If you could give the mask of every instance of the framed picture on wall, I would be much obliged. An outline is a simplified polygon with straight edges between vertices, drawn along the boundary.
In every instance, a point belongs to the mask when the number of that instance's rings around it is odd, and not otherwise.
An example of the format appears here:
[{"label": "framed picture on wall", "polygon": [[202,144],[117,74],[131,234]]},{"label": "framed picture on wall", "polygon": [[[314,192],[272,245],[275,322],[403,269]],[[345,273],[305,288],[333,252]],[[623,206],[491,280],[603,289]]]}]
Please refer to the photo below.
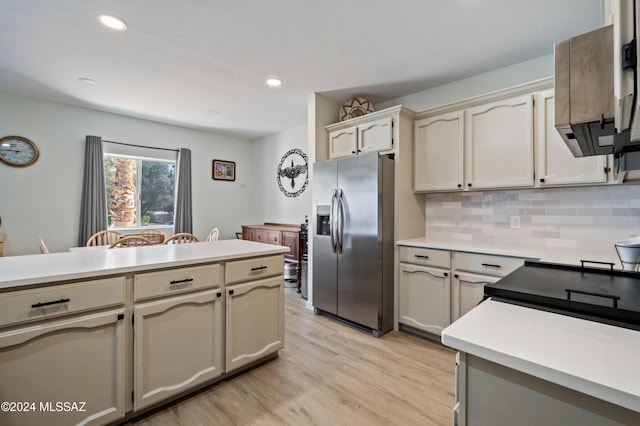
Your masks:
[{"label": "framed picture on wall", "polygon": [[236,163],[232,161],[228,161],[216,159],[214,159],[212,163],[212,177],[214,180],[235,181],[236,171]]}]

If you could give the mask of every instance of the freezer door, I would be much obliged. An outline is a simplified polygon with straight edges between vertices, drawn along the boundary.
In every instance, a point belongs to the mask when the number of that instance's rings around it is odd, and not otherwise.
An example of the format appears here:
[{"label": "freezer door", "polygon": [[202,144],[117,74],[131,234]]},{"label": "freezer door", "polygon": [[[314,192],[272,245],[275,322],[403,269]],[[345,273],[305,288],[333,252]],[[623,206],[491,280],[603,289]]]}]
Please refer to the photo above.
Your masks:
[{"label": "freezer door", "polygon": [[336,221],[339,225],[338,234],[338,304],[338,316],[373,329],[380,329],[382,291],[381,272],[381,239],[378,234],[381,230],[379,206],[381,199],[381,177],[379,164],[382,159],[374,153],[352,157],[338,159],[338,186],[339,200],[338,217]]},{"label": "freezer door", "polygon": [[316,216],[313,228],[313,293],[312,302],[314,307],[333,314],[337,314],[337,257],[332,247],[332,242],[335,229],[335,199],[333,195],[336,191],[337,185],[337,160],[314,163],[312,190],[313,194],[313,208]]}]

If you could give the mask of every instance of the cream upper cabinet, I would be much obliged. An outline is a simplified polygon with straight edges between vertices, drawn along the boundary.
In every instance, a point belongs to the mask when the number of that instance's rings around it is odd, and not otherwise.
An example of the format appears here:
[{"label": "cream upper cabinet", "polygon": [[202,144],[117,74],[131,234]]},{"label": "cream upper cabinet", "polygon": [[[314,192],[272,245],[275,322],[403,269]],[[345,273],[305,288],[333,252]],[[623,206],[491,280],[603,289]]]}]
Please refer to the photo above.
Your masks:
[{"label": "cream upper cabinet", "polygon": [[356,126],[351,127],[339,130],[329,133],[329,155],[330,159],[348,156],[356,154],[357,147],[358,127]]},{"label": "cream upper cabinet", "polygon": [[329,153],[330,159],[360,154],[376,151],[392,150],[393,146],[393,121],[391,117],[385,117],[374,120],[368,121],[359,125],[334,131],[329,134]]},{"label": "cream upper cabinet", "polygon": [[378,151],[389,150],[393,148],[393,124],[391,116],[379,119],[358,126],[358,134],[357,153],[365,153],[373,151]]},{"label": "cream upper cabinet", "polygon": [[542,187],[557,185],[565,185],[606,183],[607,175],[605,171],[607,156],[596,156],[577,158],[573,156],[555,128],[554,121],[554,89],[537,93],[536,106],[536,142],[537,184]]},{"label": "cream upper cabinet", "polygon": [[417,120],[414,124],[414,191],[437,191],[458,190],[463,188],[464,111],[458,111],[444,114]]},{"label": "cream upper cabinet", "polygon": [[469,189],[529,187],[534,185],[533,128],[533,95],[524,95],[470,108],[465,111],[465,168],[466,184]]},{"label": "cream upper cabinet", "polygon": [[[411,139],[411,127],[405,129],[404,121],[406,117],[412,121],[414,113],[399,105],[341,122],[325,126],[328,136],[328,155],[330,159],[382,151],[391,152],[396,150],[396,142],[400,137],[398,133],[402,133],[402,137],[407,137],[410,145]],[[402,132],[398,129],[403,126]]]}]

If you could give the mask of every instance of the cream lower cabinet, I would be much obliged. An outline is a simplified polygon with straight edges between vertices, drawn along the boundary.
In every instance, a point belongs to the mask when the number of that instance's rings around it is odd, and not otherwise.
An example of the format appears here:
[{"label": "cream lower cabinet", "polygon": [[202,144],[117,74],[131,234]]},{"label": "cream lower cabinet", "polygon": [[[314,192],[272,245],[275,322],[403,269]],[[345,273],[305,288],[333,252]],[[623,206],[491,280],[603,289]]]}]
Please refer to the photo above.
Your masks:
[{"label": "cream lower cabinet", "polygon": [[444,328],[450,324],[450,251],[416,247],[400,246],[398,252],[399,256],[398,273],[398,322],[401,326],[406,326],[432,334],[439,335]]},{"label": "cream lower cabinet", "polygon": [[511,188],[516,187],[532,187],[534,183],[533,118],[533,95],[525,95],[470,108],[465,111],[465,176],[467,189]]},{"label": "cream lower cabinet", "polygon": [[134,305],[134,412],[205,382],[222,374],[224,366],[224,336],[222,294],[222,289],[195,292]]},{"label": "cream lower cabinet", "polygon": [[398,319],[399,323],[433,334],[440,335],[443,329],[450,324],[450,279],[448,270],[409,264],[399,263],[398,295],[399,299],[398,306],[399,312]]},{"label": "cream lower cabinet", "polygon": [[226,371],[229,372],[276,352],[284,346],[284,286],[283,275],[234,285],[226,287]]},{"label": "cream lower cabinet", "polygon": [[0,294],[0,401],[10,404],[0,411],[0,425],[36,425],[105,424],[121,418],[125,415],[126,365],[125,277],[113,277]]},{"label": "cream lower cabinet", "polygon": [[452,294],[452,302],[451,321],[453,322],[468,312],[476,306],[483,300],[484,292],[484,285],[497,282],[501,277],[474,274],[462,272],[457,272],[453,275]]},{"label": "cream lower cabinet", "polygon": [[496,282],[524,264],[525,258],[478,253],[458,252],[453,252],[453,276],[451,314],[451,322],[455,321],[472,309],[483,300],[484,290],[484,285]]},{"label": "cream lower cabinet", "polygon": [[125,413],[125,364],[126,346],[124,318],[124,308],[103,312],[28,324],[18,328],[0,332],[0,399],[10,404],[0,412],[0,425],[61,425],[82,424],[92,425],[104,424],[123,418]]},{"label": "cream lower cabinet", "polygon": [[544,187],[558,185],[570,185],[607,183],[607,156],[603,155],[587,157],[574,157],[560,136],[555,127],[554,89],[541,92],[536,95],[536,166],[537,186]]}]

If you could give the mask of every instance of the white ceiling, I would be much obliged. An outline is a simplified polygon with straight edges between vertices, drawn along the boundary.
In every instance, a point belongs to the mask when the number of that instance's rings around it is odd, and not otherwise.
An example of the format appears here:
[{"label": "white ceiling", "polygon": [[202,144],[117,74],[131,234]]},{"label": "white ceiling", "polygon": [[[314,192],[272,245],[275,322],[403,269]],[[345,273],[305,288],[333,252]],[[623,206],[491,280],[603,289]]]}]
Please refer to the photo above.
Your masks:
[{"label": "white ceiling", "polygon": [[[551,53],[556,42],[601,26],[601,0],[153,0],[0,0],[0,91],[24,95],[247,138],[255,138],[306,124],[307,99],[311,93],[319,93],[342,102],[353,95],[362,95],[376,103]],[[106,12],[125,19],[129,29],[117,33],[100,25],[95,15]],[[279,76],[284,82],[280,88],[267,88],[265,81],[268,76]],[[78,78],[91,78],[99,83],[93,86],[79,82]]]}]

